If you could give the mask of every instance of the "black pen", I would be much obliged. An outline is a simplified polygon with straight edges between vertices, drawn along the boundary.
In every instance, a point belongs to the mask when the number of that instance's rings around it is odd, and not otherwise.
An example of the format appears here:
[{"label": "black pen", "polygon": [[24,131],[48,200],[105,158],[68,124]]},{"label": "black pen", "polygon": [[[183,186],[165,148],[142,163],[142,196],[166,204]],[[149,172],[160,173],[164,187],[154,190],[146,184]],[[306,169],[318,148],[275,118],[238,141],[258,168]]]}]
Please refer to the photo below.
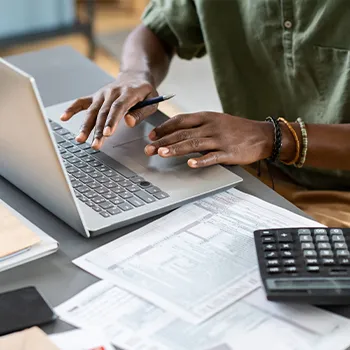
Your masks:
[{"label": "black pen", "polygon": [[138,103],[134,106],[129,109],[129,111],[131,111],[145,107],[150,105],[157,104],[164,101],[168,100],[174,97],[176,95],[172,94],[174,95],[165,95],[147,99]]}]

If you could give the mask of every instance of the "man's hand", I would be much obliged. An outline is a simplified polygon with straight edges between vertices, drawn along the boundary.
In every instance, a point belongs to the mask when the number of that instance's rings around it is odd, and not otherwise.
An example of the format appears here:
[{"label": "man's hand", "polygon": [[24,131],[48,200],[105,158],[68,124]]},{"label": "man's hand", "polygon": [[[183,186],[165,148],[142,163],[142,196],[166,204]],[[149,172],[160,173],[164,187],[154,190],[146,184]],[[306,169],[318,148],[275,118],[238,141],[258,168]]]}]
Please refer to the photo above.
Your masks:
[{"label": "man's hand", "polygon": [[92,144],[92,148],[99,149],[102,145],[105,137],[111,136],[115,131],[120,120],[125,116],[125,121],[128,126],[133,127],[152,114],[157,110],[157,105],[150,106],[137,110],[128,113],[129,109],[139,102],[143,101],[144,99],[158,96],[151,77],[147,74],[143,72],[134,72],[129,71],[120,73],[114,82],[104,87],[91,96],[80,98],[73,103],[65,112],[61,117],[61,121],[67,121],[80,111],[87,110],[85,119],[81,127],[80,134],[75,138],[79,142],[85,142],[95,126],[94,139]]},{"label": "man's hand", "polygon": [[268,122],[259,122],[232,116],[227,114],[208,112],[202,112],[191,114],[182,114],[170,119],[161,125],[157,127],[150,133],[149,137],[153,142],[145,147],[145,153],[150,156],[157,154],[163,157],[167,157],[180,156],[198,152],[210,152],[205,155],[188,161],[188,165],[194,168],[203,167],[219,163],[224,164],[250,164],[259,160],[267,158],[272,154],[274,135],[273,125]]}]

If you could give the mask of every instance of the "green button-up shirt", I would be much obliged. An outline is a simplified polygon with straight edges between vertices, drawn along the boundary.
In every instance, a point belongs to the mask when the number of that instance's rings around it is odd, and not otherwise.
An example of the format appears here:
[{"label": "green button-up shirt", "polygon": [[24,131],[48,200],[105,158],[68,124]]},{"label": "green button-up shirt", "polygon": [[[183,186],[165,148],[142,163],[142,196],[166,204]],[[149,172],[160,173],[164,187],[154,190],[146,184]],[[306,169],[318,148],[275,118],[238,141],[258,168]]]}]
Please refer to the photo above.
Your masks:
[{"label": "green button-up shirt", "polygon": [[[179,57],[186,59],[192,59],[206,54],[210,56],[216,84],[223,108],[226,113],[256,120],[264,120],[268,115],[283,116],[293,122],[299,115],[307,123],[350,123],[350,0],[157,0],[152,0],[143,15],[143,22],[162,39],[174,46]],[[350,189],[350,172],[317,170],[310,168],[297,169],[293,166],[286,166],[278,165],[297,182],[310,188],[331,189]]]}]

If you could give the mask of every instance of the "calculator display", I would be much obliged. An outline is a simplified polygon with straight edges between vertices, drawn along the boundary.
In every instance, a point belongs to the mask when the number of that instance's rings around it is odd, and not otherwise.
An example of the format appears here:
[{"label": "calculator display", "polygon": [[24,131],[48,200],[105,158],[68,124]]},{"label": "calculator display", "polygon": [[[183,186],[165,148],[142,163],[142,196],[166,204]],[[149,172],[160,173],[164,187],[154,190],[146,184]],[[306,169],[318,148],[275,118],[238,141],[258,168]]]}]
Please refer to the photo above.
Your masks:
[{"label": "calculator display", "polygon": [[341,290],[346,290],[350,289],[350,278],[314,278],[294,278],[282,279],[284,278],[276,279],[271,278],[266,280],[267,287],[271,290],[277,290],[281,291],[286,290],[295,290],[318,289],[322,290],[326,289]]}]

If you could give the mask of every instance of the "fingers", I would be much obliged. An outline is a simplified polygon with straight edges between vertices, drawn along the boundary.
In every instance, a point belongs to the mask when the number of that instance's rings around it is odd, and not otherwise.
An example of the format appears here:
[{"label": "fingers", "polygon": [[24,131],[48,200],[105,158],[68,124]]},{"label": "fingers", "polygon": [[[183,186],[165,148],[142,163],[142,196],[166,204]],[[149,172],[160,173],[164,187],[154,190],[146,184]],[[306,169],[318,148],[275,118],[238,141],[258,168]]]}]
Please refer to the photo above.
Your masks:
[{"label": "fingers", "polygon": [[95,125],[97,116],[100,109],[103,103],[103,99],[104,98],[100,97],[93,102],[88,109],[86,113],[86,116],[80,130],[80,132],[76,139],[79,142],[85,142],[89,136]]},{"label": "fingers", "polygon": [[188,165],[192,168],[196,168],[205,167],[217,164],[227,164],[228,162],[228,157],[227,153],[223,152],[210,152],[204,156],[197,158],[192,158],[187,161]]},{"label": "fingers", "polygon": [[67,121],[73,117],[71,116],[73,116],[83,110],[85,110],[91,106],[93,100],[92,97],[83,97],[78,99],[62,114],[63,115],[59,118],[63,121]]},{"label": "fingers", "polygon": [[176,131],[183,129],[187,129],[199,126],[204,123],[206,119],[205,114],[201,113],[195,113],[193,114],[180,114],[168,120],[159,126],[154,129],[149,136],[151,140],[155,140],[160,138],[168,134],[174,133]]},{"label": "fingers", "polygon": [[125,120],[126,124],[130,127],[134,127],[140,123],[148,117],[153,114],[157,111],[157,105],[151,105],[140,109],[132,111],[131,111],[125,116]]}]

